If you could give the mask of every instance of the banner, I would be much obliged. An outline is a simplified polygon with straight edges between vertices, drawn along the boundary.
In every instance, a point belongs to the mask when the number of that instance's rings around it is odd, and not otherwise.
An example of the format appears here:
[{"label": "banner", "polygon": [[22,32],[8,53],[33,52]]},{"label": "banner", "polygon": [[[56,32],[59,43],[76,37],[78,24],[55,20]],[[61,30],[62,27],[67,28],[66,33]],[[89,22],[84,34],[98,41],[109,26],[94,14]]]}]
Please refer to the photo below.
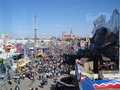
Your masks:
[{"label": "banner", "polygon": [[80,74],[79,84],[80,90],[95,90],[94,86],[93,88],[93,82],[89,79],[90,78],[85,75]]},{"label": "banner", "polygon": [[120,88],[120,79],[115,79],[111,80],[105,80],[93,81],[93,86],[97,89],[111,89]]}]

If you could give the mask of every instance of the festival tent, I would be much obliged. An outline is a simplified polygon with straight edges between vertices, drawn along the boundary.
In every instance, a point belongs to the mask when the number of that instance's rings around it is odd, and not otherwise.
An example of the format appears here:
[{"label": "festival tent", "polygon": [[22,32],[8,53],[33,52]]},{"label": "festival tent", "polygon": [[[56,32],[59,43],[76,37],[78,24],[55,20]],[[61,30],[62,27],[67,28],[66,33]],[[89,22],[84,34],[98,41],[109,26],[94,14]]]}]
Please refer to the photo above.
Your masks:
[{"label": "festival tent", "polygon": [[35,56],[44,56],[44,54],[42,53],[39,53],[35,54]]},{"label": "festival tent", "polygon": [[36,58],[40,58],[38,57],[43,56],[45,55],[42,53],[39,53],[35,54]]}]

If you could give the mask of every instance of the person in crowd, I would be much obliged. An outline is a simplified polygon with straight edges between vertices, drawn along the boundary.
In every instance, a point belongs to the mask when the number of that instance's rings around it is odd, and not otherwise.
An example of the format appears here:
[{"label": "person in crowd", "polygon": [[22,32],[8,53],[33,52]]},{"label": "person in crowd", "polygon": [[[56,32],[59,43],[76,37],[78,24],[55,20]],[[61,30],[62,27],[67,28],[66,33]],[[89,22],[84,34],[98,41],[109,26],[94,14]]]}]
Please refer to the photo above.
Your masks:
[{"label": "person in crowd", "polygon": [[4,75],[3,76],[2,74],[1,79],[4,80]]},{"label": "person in crowd", "polygon": [[35,90],[38,90],[38,87],[36,87]]},{"label": "person in crowd", "polygon": [[31,89],[32,90],[34,90],[33,86]]}]

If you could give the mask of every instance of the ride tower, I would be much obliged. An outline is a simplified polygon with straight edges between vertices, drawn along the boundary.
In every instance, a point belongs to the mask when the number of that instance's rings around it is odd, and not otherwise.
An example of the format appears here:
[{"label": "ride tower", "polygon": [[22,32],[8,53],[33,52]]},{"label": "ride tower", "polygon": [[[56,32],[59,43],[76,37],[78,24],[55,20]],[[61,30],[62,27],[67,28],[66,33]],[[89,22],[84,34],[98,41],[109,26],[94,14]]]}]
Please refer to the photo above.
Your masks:
[{"label": "ride tower", "polygon": [[36,47],[37,39],[37,32],[38,28],[37,30],[36,20],[36,16],[34,16],[34,47]]}]

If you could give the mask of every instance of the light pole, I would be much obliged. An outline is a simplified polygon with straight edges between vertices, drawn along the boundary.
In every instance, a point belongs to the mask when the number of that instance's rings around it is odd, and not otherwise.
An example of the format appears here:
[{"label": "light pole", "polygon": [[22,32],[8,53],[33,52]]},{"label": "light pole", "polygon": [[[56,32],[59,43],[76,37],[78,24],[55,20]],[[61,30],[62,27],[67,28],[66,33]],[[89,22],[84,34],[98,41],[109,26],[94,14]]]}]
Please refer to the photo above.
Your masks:
[{"label": "light pole", "polygon": [[17,75],[16,79],[17,77],[17,81],[16,85],[15,90],[20,90],[19,86],[18,85],[18,78],[19,80],[18,73],[18,61],[17,63]]}]

